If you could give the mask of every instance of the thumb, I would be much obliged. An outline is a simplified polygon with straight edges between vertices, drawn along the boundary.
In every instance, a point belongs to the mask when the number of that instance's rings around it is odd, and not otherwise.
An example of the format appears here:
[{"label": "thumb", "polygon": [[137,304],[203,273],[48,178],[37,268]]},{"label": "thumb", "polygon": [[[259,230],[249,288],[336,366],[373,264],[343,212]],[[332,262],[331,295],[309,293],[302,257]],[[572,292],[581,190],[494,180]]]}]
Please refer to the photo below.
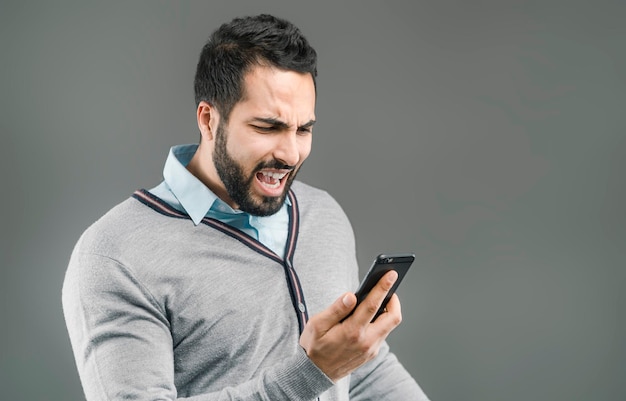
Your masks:
[{"label": "thumb", "polygon": [[342,297],[340,297],[343,307],[347,309],[347,311],[351,311],[355,306],[357,300],[355,294],[351,293],[347,292],[349,293],[345,293]]},{"label": "thumb", "polygon": [[341,321],[351,312],[352,312],[357,303],[356,296],[352,293],[347,292],[338,298],[328,307],[316,316],[322,326],[324,326],[329,329]]},{"label": "thumb", "polygon": [[335,323],[343,321],[344,319],[352,313],[357,303],[357,299],[355,294],[349,292],[344,294],[338,299],[334,303],[330,308],[334,309]]}]

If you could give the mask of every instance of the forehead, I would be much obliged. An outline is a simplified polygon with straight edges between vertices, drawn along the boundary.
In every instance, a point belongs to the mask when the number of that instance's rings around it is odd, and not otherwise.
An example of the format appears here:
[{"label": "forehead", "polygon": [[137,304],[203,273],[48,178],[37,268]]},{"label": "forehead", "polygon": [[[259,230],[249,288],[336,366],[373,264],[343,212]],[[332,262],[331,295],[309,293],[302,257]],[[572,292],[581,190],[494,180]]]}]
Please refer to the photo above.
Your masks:
[{"label": "forehead", "polygon": [[295,124],[314,119],[316,93],[313,79],[310,73],[302,73],[264,66],[256,66],[244,76],[244,92],[242,98],[233,109],[233,113],[242,114],[252,117],[262,117],[281,118],[286,122]]}]

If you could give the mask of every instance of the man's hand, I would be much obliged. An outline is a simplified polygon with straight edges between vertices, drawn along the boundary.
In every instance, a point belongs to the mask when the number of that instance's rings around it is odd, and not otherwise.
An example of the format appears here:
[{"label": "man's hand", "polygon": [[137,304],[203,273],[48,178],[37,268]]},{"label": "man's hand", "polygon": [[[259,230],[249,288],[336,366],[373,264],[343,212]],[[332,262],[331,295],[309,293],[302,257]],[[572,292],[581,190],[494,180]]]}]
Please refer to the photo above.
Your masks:
[{"label": "man's hand", "polygon": [[399,325],[402,319],[400,303],[397,295],[393,295],[386,307],[387,312],[380,315],[375,321],[371,322],[387,293],[397,279],[397,274],[394,270],[385,274],[351,316],[342,322],[340,321],[352,311],[356,303],[356,296],[351,293],[347,293],[335,301],[332,305],[309,320],[300,338],[300,344],[305,350],[310,359],[334,382],[344,377],[377,355],[380,345],[392,330]]}]

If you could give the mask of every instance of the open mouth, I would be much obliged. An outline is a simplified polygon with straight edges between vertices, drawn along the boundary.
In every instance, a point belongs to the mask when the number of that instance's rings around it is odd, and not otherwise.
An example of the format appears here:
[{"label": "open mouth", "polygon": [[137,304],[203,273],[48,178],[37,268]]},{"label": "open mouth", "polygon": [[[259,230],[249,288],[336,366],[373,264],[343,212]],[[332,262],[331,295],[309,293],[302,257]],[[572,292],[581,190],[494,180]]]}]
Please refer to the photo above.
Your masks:
[{"label": "open mouth", "polygon": [[280,187],[282,183],[284,178],[288,175],[288,172],[259,171],[256,175],[257,180],[265,187],[269,189],[276,189]]}]

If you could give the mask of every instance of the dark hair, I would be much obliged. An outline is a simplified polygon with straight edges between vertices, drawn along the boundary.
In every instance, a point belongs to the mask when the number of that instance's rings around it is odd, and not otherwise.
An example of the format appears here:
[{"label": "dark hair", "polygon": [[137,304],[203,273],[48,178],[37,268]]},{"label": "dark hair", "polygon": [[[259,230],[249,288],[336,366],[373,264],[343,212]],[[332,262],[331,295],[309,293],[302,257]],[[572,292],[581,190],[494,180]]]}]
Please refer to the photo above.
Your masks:
[{"label": "dark hair", "polygon": [[233,107],[243,96],[243,77],[253,66],[260,65],[274,66],[281,69],[312,74],[314,85],[317,72],[316,64],[317,58],[316,53],[297,27],[286,20],[265,14],[251,17],[237,18],[219,27],[210,37],[201,52],[194,81],[196,107],[203,100],[217,108],[224,121],[227,121]]}]

